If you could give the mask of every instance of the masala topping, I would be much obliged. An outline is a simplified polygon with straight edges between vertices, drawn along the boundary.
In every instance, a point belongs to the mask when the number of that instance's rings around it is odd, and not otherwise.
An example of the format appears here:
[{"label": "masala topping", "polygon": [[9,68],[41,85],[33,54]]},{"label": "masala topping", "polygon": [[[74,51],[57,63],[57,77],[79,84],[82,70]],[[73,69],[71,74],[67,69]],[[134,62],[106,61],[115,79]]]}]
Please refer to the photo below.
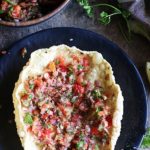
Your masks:
[{"label": "masala topping", "polygon": [[43,70],[43,74],[33,77],[29,77],[26,81],[24,85],[24,90],[21,94],[21,104],[23,108],[24,118],[24,122],[28,132],[30,132],[35,139],[37,143],[43,146],[43,149],[57,149],[64,150],[69,149],[73,150],[77,149],[88,150],[98,150],[104,146],[104,145],[109,144],[110,139],[112,130],[112,110],[110,106],[110,101],[112,100],[112,96],[101,84],[100,80],[95,80],[94,82],[90,82],[87,77],[91,67],[91,59],[88,55],[80,56],[71,55],[72,62],[65,61],[66,58],[62,56],[56,58],[47,65]]}]

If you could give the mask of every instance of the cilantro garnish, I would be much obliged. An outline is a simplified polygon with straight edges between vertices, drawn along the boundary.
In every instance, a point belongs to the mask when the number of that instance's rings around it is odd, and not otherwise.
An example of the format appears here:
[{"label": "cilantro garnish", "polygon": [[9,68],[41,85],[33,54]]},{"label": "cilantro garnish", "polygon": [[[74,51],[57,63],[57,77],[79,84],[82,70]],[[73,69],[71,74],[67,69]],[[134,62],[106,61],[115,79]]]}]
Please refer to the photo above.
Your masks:
[{"label": "cilantro garnish", "polygon": [[[129,19],[131,15],[131,14],[128,10],[124,9],[118,5],[119,6],[115,6],[107,3],[98,3],[94,5],[91,5],[89,1],[90,0],[77,0],[77,1],[83,8],[89,17],[93,17],[93,18],[95,17],[93,11],[95,7],[98,7],[107,8],[111,11],[108,12],[104,11],[100,12],[98,17],[97,20],[98,20],[100,24],[106,25],[110,24],[113,16],[121,16],[124,20],[126,24],[128,31],[128,33],[124,32],[123,34],[127,40],[129,39],[131,35],[131,31],[129,23]],[[120,25],[121,29],[123,28]],[[126,36],[129,35],[129,38]]]},{"label": "cilantro garnish", "polygon": [[56,59],[55,64],[58,65],[60,64],[60,61]]},{"label": "cilantro garnish", "polygon": [[34,88],[34,84],[30,84],[29,87],[32,91]]},{"label": "cilantro garnish", "polygon": [[78,70],[82,70],[84,67],[81,65],[79,65],[77,66]]},{"label": "cilantro garnish", "polygon": [[150,146],[150,128],[148,128],[146,133],[143,139],[141,146],[143,148],[149,148]]},{"label": "cilantro garnish", "polygon": [[91,93],[94,98],[101,98],[101,91],[97,89],[96,89],[91,92],[93,93]]},{"label": "cilantro garnish", "polygon": [[33,121],[31,114],[27,113],[26,114],[24,118],[24,122],[27,124],[31,124],[30,125],[34,122]]},{"label": "cilantro garnish", "polygon": [[84,140],[83,142],[82,140],[78,142],[76,146],[77,146],[77,149],[83,148],[84,144]]}]

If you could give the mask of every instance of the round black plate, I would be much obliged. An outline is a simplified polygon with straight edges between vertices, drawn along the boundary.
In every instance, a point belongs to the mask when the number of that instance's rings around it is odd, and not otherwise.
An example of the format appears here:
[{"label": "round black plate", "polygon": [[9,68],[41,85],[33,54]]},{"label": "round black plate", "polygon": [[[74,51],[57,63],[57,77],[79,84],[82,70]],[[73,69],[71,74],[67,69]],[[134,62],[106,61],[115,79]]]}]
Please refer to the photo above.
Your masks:
[{"label": "round black plate", "polygon": [[[116,150],[127,149],[127,150],[134,149],[138,147],[145,132],[145,127],[147,114],[146,95],[144,86],[141,78],[136,68],[132,62],[124,52],[116,45],[102,36],[87,30],[80,29],[74,28],[52,28],[54,29],[49,29],[38,32],[26,37],[21,40],[17,42],[9,49],[9,53],[0,59],[0,105],[2,106],[0,109],[0,149],[13,150],[21,150],[22,148],[19,139],[17,135],[15,123],[13,120],[14,119],[12,99],[12,93],[15,83],[18,79],[19,74],[23,67],[29,59],[31,52],[32,52],[40,48],[45,48],[49,47],[53,45],[64,44],[71,46],[75,46],[83,50],[96,50],[100,52],[104,57],[111,65],[113,69],[116,81],[120,86],[122,90],[124,98],[124,113],[122,122],[122,126],[121,135],[117,143]],[[27,55],[22,59],[21,53],[21,49],[25,47],[28,50]]]}]

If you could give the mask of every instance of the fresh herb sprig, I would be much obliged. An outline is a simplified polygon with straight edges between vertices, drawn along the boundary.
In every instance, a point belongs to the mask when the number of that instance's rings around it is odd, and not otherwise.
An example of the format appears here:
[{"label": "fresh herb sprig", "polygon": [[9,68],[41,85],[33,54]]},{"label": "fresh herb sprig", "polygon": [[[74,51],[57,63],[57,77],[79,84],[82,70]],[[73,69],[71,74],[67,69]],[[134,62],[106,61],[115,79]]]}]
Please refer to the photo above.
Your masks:
[{"label": "fresh herb sprig", "polygon": [[143,139],[141,146],[141,148],[149,148],[150,146],[150,128],[148,128],[146,133]]},{"label": "fresh herb sprig", "polygon": [[[107,11],[103,11],[98,15],[100,16],[96,19],[98,20],[100,24],[107,25],[111,23],[112,19],[112,17],[118,15],[122,17],[125,21],[127,26],[129,38],[131,34],[130,26],[128,20],[131,15],[131,13],[125,9],[124,9],[119,6],[117,7],[110,4],[104,3],[92,5],[90,5],[89,0],[77,0],[77,1],[83,8],[89,17],[94,17],[94,13],[93,12],[95,11],[93,11],[95,7],[105,7],[110,9],[111,11],[111,13],[105,12]],[[128,39],[126,34],[124,34],[125,38]]]},{"label": "fresh herb sprig", "polygon": [[93,17],[93,9],[91,5],[90,5],[88,0],[77,0],[77,1],[84,9],[89,17]]}]

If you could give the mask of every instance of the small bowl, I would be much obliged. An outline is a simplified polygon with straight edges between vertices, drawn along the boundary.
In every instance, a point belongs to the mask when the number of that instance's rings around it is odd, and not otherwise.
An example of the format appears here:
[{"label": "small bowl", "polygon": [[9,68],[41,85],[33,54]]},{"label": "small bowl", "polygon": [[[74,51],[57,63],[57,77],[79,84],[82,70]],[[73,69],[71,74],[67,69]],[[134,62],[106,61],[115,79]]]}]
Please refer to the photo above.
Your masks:
[{"label": "small bowl", "polygon": [[60,5],[50,12],[43,16],[42,17],[31,20],[25,21],[16,22],[12,22],[1,20],[0,21],[0,25],[8,26],[13,27],[20,27],[31,26],[42,22],[47,20],[48,19],[52,17],[60,11],[66,6],[67,6],[67,4],[71,1],[69,0],[63,0],[65,1],[60,4]]}]

